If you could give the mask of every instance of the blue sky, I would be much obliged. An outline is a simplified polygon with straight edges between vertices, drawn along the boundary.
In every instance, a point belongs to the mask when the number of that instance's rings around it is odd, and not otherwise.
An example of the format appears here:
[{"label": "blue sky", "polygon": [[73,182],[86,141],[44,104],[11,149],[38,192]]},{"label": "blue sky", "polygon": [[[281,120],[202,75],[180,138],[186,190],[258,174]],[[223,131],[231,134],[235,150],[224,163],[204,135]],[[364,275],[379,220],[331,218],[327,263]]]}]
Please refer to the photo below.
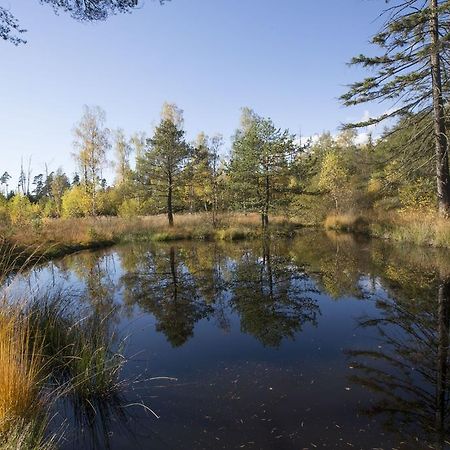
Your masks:
[{"label": "blue sky", "polygon": [[163,101],[176,102],[185,112],[185,127],[191,140],[200,130],[210,134],[221,132],[228,141],[238,124],[241,106],[250,106],[262,115],[271,117],[277,125],[308,136],[328,129],[334,132],[342,122],[361,119],[367,110],[373,115],[387,106],[372,105],[348,109],[339,104],[338,98],[345,90],[345,85],[361,77],[363,72],[345,65],[353,55],[368,51],[370,36],[382,26],[377,17],[384,6],[384,0],[174,0],[162,7],[156,2],[148,0],[132,14],[113,17],[103,23],[79,24],[63,14],[56,16],[49,7],[40,5],[38,0],[0,0],[0,5],[9,7],[27,30],[27,44],[17,48],[0,40],[0,172],[7,170],[16,177],[22,156],[26,161],[31,155],[34,175],[43,171],[46,162],[52,171],[62,165],[70,174],[75,169],[72,157],[73,126],[80,118],[83,104],[100,106],[106,110],[109,128],[123,127],[127,133],[141,130],[150,133],[157,121]]}]

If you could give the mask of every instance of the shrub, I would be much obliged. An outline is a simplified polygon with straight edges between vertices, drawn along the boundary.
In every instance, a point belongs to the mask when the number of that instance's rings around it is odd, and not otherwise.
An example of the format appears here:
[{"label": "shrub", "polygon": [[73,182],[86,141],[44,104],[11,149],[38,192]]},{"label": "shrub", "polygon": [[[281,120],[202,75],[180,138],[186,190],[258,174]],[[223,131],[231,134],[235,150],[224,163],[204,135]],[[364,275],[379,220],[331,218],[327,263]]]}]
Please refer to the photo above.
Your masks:
[{"label": "shrub", "polygon": [[131,198],[133,199],[127,199],[122,202],[118,209],[118,216],[126,218],[130,218],[138,216],[142,213],[142,206],[139,200],[137,199]]},{"label": "shrub", "polygon": [[431,210],[436,206],[436,199],[434,193],[434,184],[430,179],[419,178],[412,183],[406,185],[399,189],[399,199],[403,209],[406,210],[425,210],[423,209]]},{"label": "shrub", "polygon": [[10,219],[12,224],[18,227],[31,224],[35,220],[39,218],[39,206],[31,203],[28,197],[21,194],[17,194],[10,200],[8,204],[8,208]]},{"label": "shrub", "polygon": [[63,217],[69,218],[80,217],[88,216],[91,209],[91,199],[82,186],[74,186],[73,188],[65,192],[62,198],[62,211]]}]

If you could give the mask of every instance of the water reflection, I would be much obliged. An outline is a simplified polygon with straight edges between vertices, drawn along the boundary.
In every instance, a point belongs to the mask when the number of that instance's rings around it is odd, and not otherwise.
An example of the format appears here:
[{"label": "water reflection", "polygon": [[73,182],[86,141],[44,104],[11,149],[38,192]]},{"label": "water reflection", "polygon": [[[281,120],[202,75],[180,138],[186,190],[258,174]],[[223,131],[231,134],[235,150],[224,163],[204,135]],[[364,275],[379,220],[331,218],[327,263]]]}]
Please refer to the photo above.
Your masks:
[{"label": "water reflection", "polygon": [[235,248],[232,257],[221,249],[216,244],[202,252],[196,247],[157,246],[144,251],[133,259],[133,263],[127,262],[127,272],[122,278],[125,302],[129,305],[136,303],[144,310],[152,313],[157,320],[156,330],[164,333],[173,346],[181,346],[194,335],[195,324],[202,319],[215,317],[219,327],[226,331],[231,327],[227,316],[230,312],[239,314],[242,331],[252,335],[265,345],[278,347],[284,338],[293,338],[306,322],[317,325],[317,316],[320,312],[317,302],[310,294],[319,293],[305,273],[292,263],[289,257],[271,253],[271,242],[265,241],[246,247]]},{"label": "water reflection", "polygon": [[288,337],[293,338],[297,332],[301,331],[303,325],[308,322],[317,326],[317,316],[320,312],[317,302],[310,294],[319,293],[304,272],[292,263],[289,257],[280,253],[271,254],[271,242],[265,239],[261,244],[262,249],[261,253],[250,250],[246,251],[235,263],[231,285],[231,302],[235,310],[240,315],[241,330],[252,335],[266,346],[278,347],[284,338]]},{"label": "water reflection", "polygon": [[125,288],[124,299],[127,304],[136,303],[145,311],[152,313],[157,321],[156,330],[164,333],[170,343],[175,347],[181,346],[193,335],[195,323],[213,313],[213,309],[202,297],[198,289],[194,278],[187,268],[183,261],[182,254],[173,245],[170,248],[163,247],[144,252],[135,259],[133,266],[128,266],[129,272],[123,277],[122,281]]},{"label": "water reflection", "polygon": [[[283,436],[283,448],[306,448],[334,446],[341,441],[359,448],[426,448],[443,449],[449,445],[449,399],[450,258],[447,252],[396,246],[383,241],[370,241],[345,235],[306,232],[293,241],[267,240],[233,244],[219,243],[135,244],[97,253],[84,253],[46,265],[47,273],[70,284],[74,278],[82,283],[87,303],[100,314],[109,316],[115,324],[126,323],[128,334],[140,333],[134,353],[151,349],[144,355],[152,365],[153,375],[175,375],[170,372],[157,372],[161,366],[177,372],[184,379],[175,392],[165,386],[163,395],[154,398],[147,385],[141,391],[147,405],[161,398],[160,409],[168,403],[164,421],[156,422],[150,417],[139,414],[131,420],[122,405],[138,401],[134,393],[127,393],[118,410],[115,403],[87,408],[73,404],[74,415],[88,421],[76,426],[97,437],[82,448],[122,448],[109,436],[124,424],[145,423],[129,432],[145,448],[188,448],[185,444],[195,442],[192,448],[213,448],[222,429],[228,440],[218,448],[240,448],[243,432],[255,448],[278,448],[277,436]],[[166,439],[163,445],[139,433],[154,428]],[[226,425],[232,423],[236,427],[235,411],[241,413],[239,433],[234,436]],[[133,321],[145,317],[141,330],[133,329]],[[282,407],[278,407],[271,393],[276,391]]]},{"label": "water reflection", "polygon": [[359,350],[348,351],[356,374],[350,380],[378,393],[378,400],[363,412],[371,416],[381,416],[387,429],[391,432],[399,434],[402,441],[421,448],[444,449],[449,442],[449,375],[448,370],[449,360],[450,276],[439,280],[428,288],[428,294],[418,298],[407,298],[398,296],[394,299],[390,297],[377,300],[377,307],[381,314],[377,317],[363,317],[360,325],[364,327],[375,327],[379,333],[380,341],[377,349]]}]

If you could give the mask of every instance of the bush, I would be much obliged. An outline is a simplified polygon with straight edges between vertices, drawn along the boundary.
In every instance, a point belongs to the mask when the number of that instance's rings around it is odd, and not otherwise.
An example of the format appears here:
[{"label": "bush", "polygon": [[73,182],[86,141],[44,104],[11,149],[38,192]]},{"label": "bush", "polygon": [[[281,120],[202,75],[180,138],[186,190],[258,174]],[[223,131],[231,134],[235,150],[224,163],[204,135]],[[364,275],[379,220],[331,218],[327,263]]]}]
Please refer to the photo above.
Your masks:
[{"label": "bush", "polygon": [[21,194],[17,194],[9,201],[8,206],[8,210],[10,219],[12,224],[18,227],[31,224],[34,222],[39,220],[39,206],[31,203],[28,197]]},{"label": "bush", "polygon": [[63,217],[67,218],[82,217],[89,215],[91,208],[91,200],[89,196],[85,191],[83,187],[79,186],[74,186],[73,188],[65,192],[62,198],[62,213]]},{"label": "bush", "polygon": [[140,216],[142,212],[142,208],[141,204],[139,200],[134,198],[132,199],[127,199],[122,202],[118,209],[118,214],[120,217],[129,218]]},{"label": "bush", "polygon": [[406,185],[399,189],[399,200],[404,210],[421,210],[425,209],[430,210],[434,209],[436,202],[434,191],[434,185],[432,180],[421,178],[419,178],[412,183]]}]

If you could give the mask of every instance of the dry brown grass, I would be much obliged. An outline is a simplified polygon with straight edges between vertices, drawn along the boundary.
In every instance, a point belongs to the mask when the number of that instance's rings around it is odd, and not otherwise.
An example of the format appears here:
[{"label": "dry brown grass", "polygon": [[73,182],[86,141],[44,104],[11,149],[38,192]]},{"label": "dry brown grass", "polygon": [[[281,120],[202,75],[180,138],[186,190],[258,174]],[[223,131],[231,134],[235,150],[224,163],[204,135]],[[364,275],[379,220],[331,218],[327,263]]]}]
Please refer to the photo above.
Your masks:
[{"label": "dry brown grass", "polygon": [[450,219],[439,217],[437,213],[427,212],[409,211],[379,215],[375,217],[371,226],[371,234],[377,237],[399,241],[410,242],[418,245],[450,248]]},{"label": "dry brown grass", "polygon": [[[154,236],[158,241],[158,234],[163,240],[178,239],[205,239],[217,237],[212,224],[211,214],[200,213],[196,214],[180,214],[175,216],[175,227],[169,228],[166,215],[161,215],[132,218],[107,217],[69,219],[45,219],[39,227],[31,225],[0,230],[0,235],[7,236],[10,241],[18,245],[30,248],[39,245],[47,249],[64,245],[73,247],[115,242],[134,236]],[[227,234],[246,235],[259,229],[261,224],[260,215],[256,213],[243,214],[239,213],[218,214],[218,230],[234,229],[233,233]],[[271,227],[280,227],[288,224],[295,226],[299,224],[292,220],[288,221],[284,216],[271,216]]]},{"label": "dry brown grass", "polygon": [[346,231],[364,233],[368,233],[368,222],[365,218],[360,215],[349,213],[345,214],[335,214],[327,216],[324,225],[325,229],[329,230],[342,231]]},{"label": "dry brown grass", "polygon": [[31,419],[40,405],[40,387],[42,379],[42,361],[39,343],[32,339],[31,327],[28,319],[20,313],[19,309],[3,304],[0,310],[0,433],[4,432],[18,420],[23,419]]},{"label": "dry brown grass", "polygon": [[428,211],[403,211],[401,212],[377,212],[379,213],[369,212],[363,216],[350,213],[346,214],[334,214],[327,217],[324,223],[324,227],[329,230],[356,232],[365,233],[374,237],[402,242],[408,242],[422,246],[430,246],[446,248],[450,248],[450,219],[439,217],[436,213]]}]

